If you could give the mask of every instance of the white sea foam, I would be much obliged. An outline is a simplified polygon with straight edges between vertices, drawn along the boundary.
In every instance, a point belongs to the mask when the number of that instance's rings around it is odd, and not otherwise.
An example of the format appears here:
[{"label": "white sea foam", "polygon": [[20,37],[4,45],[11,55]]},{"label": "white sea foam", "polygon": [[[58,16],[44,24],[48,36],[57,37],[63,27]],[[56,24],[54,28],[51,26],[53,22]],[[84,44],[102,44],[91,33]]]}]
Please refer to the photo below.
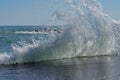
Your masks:
[{"label": "white sea foam", "polygon": [[29,31],[17,31],[14,33],[21,34],[48,34],[50,32],[41,32]]}]

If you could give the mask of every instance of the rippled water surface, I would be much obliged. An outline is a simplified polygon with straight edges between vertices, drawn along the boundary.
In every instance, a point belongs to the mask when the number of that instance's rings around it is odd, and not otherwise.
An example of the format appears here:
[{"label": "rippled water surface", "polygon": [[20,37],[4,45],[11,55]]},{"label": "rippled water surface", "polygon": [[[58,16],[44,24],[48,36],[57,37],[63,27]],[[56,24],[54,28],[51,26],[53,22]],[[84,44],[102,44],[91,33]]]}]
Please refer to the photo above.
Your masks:
[{"label": "rippled water surface", "polygon": [[47,61],[39,63],[22,64],[18,65],[2,66],[0,68],[0,80],[119,80],[120,78],[120,69],[119,71],[120,65],[120,57],[116,56],[105,56],[103,57],[84,58],[80,58],[64,59],[51,61]]}]

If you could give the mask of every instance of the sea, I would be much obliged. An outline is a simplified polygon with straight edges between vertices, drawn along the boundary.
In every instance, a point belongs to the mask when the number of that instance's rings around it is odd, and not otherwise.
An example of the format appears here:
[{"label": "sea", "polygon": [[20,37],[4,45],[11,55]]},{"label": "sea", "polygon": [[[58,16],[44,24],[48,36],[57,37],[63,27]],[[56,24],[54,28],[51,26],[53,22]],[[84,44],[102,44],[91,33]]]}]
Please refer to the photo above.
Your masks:
[{"label": "sea", "polygon": [[98,1],[94,0],[79,0],[81,1],[66,0],[65,2],[66,6],[64,9],[54,11],[51,17],[49,24],[41,25],[30,25],[32,26],[26,25],[28,26],[22,25],[0,25],[0,80],[120,80],[120,69],[119,71],[120,64],[119,60],[120,58],[119,53],[120,55],[120,22],[111,18],[107,13],[105,13],[101,5]]},{"label": "sea", "polygon": [[100,56],[102,57],[97,57],[81,58],[77,58],[63,59],[47,61],[43,61],[38,63],[31,63],[23,64],[19,64],[4,66],[0,66],[0,80],[120,80],[120,69],[119,71],[120,63],[120,57],[118,56]]}]

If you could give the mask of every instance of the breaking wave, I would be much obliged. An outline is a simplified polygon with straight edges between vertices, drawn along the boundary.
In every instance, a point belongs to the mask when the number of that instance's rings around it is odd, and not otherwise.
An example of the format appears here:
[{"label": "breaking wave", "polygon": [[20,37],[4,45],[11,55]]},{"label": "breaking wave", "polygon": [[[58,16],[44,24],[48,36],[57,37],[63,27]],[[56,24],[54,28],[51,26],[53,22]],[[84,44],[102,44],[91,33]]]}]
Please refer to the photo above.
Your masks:
[{"label": "breaking wave", "polygon": [[[58,23],[63,25],[59,28],[62,28],[62,32],[61,33],[57,33],[53,32],[49,34],[47,40],[31,39],[32,41],[32,43],[20,42],[19,41],[20,45],[14,44],[12,44],[13,52],[8,54],[9,53],[4,53],[0,54],[0,64],[10,64],[19,63],[32,62],[36,62],[44,60],[59,59],[63,58],[67,58],[83,56],[90,56],[109,55],[114,55],[119,54],[120,50],[120,22],[112,19],[110,16],[105,13],[104,12],[99,2],[98,2],[94,0],[77,0],[75,1],[71,0],[67,0],[66,2],[68,9],[67,7],[67,11],[55,11],[52,16],[52,22],[53,24],[57,24]],[[24,33],[26,32],[21,32]]]}]

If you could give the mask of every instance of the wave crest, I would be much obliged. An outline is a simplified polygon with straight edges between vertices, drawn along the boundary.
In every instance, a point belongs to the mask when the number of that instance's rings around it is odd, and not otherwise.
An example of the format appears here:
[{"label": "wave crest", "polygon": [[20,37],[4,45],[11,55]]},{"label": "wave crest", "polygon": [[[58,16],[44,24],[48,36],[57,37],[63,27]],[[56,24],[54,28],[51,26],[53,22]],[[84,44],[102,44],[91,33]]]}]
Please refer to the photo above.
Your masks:
[{"label": "wave crest", "polygon": [[68,11],[55,11],[52,16],[52,20],[54,24],[59,23],[62,25],[64,24],[65,25],[61,27],[63,31],[63,32],[59,34],[53,33],[48,34],[49,37],[45,40],[42,41],[38,39],[32,39],[32,43],[28,44],[28,43],[21,42],[20,44],[21,46],[15,45],[17,44],[12,45],[13,49],[13,53],[9,54],[1,54],[0,57],[2,57],[0,60],[0,64],[6,64],[30,62],[45,60],[57,59],[74,57],[83,56],[87,56],[106,55],[110,55],[119,54],[120,46],[120,32],[119,34],[120,28],[120,22],[114,20],[105,13],[104,12],[99,2],[92,0],[79,0],[75,1],[71,0],[67,0],[67,3],[69,7],[67,10]]}]

